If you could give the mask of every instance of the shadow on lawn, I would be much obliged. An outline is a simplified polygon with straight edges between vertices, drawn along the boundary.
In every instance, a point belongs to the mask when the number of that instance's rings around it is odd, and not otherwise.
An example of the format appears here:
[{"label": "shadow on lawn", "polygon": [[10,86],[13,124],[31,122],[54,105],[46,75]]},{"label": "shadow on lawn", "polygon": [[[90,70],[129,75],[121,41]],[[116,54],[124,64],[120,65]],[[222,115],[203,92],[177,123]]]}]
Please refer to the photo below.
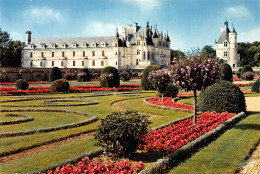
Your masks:
[{"label": "shadow on lawn", "polygon": [[[260,128],[260,124],[256,124],[258,123],[254,124],[238,124],[233,127],[233,128],[238,129],[246,130],[249,129],[254,130],[258,130],[259,132]],[[260,114],[260,112],[255,112],[251,111],[247,113],[248,115],[259,114]]]},{"label": "shadow on lawn", "polygon": [[144,152],[140,150],[138,150],[132,158],[134,160],[138,161],[142,161],[146,163],[151,163],[155,162],[159,159],[163,158],[163,157],[168,155],[167,152]]}]

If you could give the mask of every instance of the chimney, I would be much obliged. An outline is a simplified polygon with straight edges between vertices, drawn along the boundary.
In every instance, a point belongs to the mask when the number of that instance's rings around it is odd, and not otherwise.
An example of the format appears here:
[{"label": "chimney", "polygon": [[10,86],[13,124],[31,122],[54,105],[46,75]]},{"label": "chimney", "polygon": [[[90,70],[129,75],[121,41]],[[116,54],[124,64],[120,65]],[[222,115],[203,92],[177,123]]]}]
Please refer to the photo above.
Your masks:
[{"label": "chimney", "polygon": [[31,40],[31,33],[32,35],[31,31],[27,31],[26,34],[26,45],[30,44]]}]

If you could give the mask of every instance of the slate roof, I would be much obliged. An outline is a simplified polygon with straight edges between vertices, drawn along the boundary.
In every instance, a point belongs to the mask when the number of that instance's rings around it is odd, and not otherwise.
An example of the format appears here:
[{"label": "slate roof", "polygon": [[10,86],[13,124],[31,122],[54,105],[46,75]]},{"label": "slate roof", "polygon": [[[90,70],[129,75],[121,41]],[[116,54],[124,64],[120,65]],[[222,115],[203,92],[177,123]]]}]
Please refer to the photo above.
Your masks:
[{"label": "slate roof", "polygon": [[51,48],[51,44],[54,43],[55,43],[57,47],[55,48],[61,48],[61,43],[65,43],[67,44],[67,48],[73,48],[72,45],[75,41],[80,49],[80,47],[84,48],[82,47],[82,43],[84,42],[88,43],[87,44],[88,47],[92,42],[96,42],[97,43],[97,47],[100,47],[100,44],[103,40],[107,45],[107,47],[112,46],[112,41],[113,43],[114,36],[96,36],[94,37],[69,37],[51,38],[33,38],[30,43],[30,44],[34,44],[36,47],[40,48],[41,44],[44,43],[47,47]]},{"label": "slate roof", "polygon": [[229,35],[230,31],[228,27],[228,23],[227,20],[224,24],[224,27],[222,32],[217,42],[217,44],[223,44],[223,43],[226,39],[229,43]]}]

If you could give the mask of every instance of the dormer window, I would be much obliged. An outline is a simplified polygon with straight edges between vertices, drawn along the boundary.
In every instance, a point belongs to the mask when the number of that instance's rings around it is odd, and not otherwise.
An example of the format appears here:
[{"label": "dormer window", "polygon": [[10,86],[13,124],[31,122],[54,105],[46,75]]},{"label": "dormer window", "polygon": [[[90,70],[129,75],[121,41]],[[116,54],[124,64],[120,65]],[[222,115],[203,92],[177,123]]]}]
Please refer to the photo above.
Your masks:
[{"label": "dormer window", "polygon": [[227,42],[224,42],[224,47],[227,47]]},{"label": "dormer window", "polygon": [[96,47],[96,42],[92,42],[91,45],[91,47]]},{"label": "dormer window", "polygon": [[106,44],[103,40],[101,43],[101,47],[106,47]]},{"label": "dormer window", "polygon": [[56,48],[56,44],[55,43],[51,43],[51,48]]},{"label": "dormer window", "polygon": [[64,48],[68,47],[67,46],[65,42],[63,42],[62,44],[61,42],[61,47]]},{"label": "dormer window", "polygon": [[82,44],[82,47],[86,47],[87,45],[86,41],[85,43],[84,41]]},{"label": "dormer window", "polygon": [[73,48],[77,48],[77,43],[75,42],[73,42],[72,45]]},{"label": "dormer window", "polygon": [[35,48],[34,44],[30,44],[29,47],[30,49],[34,49]]},{"label": "dormer window", "polygon": [[45,49],[46,47],[47,46],[43,43],[40,44],[42,49]]}]

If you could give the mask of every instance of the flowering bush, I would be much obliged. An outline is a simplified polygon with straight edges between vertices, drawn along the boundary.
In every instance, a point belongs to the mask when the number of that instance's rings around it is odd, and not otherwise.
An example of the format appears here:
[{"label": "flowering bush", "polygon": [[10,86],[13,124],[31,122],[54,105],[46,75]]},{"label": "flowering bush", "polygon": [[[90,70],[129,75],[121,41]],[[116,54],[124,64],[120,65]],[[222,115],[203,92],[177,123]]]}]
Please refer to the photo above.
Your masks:
[{"label": "flowering bush", "polygon": [[179,86],[185,90],[186,91],[188,91],[193,90],[194,94],[194,119],[193,121],[195,125],[196,123],[197,112],[196,105],[197,101],[196,97],[197,97],[196,91],[205,89],[208,86],[219,81],[220,79],[220,68],[218,63],[214,60],[204,60],[199,56],[190,56],[188,59],[176,61],[178,60],[175,57],[170,67],[171,72],[172,70],[173,77],[172,75],[173,83],[175,86]]},{"label": "flowering bush", "polygon": [[75,78],[75,73],[65,73],[64,75],[64,79],[69,80],[73,80],[71,79]]},{"label": "flowering bush", "polygon": [[[137,173],[144,169],[144,165],[142,162],[138,162],[134,164],[129,163],[131,162],[126,161],[122,161],[116,164],[107,162],[108,163],[104,164],[99,161],[92,161],[87,157],[85,157],[79,162],[74,166],[72,164],[68,164],[66,165],[61,168],[57,167],[55,171],[49,171],[46,173],[51,174],[78,174],[82,173],[91,174],[121,174],[125,173],[130,174]],[[39,174],[44,174],[40,172]]]},{"label": "flowering bush", "polygon": [[0,76],[0,81],[2,82],[6,82],[8,79],[7,75],[3,73],[1,73]]},{"label": "flowering bush", "polygon": [[143,149],[150,151],[164,151],[171,152],[175,151],[180,148],[184,145],[193,140],[197,138],[211,130],[215,128],[236,114],[226,112],[222,113],[210,112],[206,112],[199,116],[198,119],[196,126],[195,127],[192,123],[192,119],[191,118],[183,121],[181,121],[175,124],[162,129],[150,131],[144,138],[144,144],[139,146],[142,150]]},{"label": "flowering bush", "polygon": [[165,69],[161,70],[158,70],[149,72],[149,74],[148,79],[154,88],[158,90],[158,92],[162,93],[162,102],[164,101],[164,97],[163,94],[167,87],[171,82],[171,72],[167,70],[163,70]]},{"label": "flowering bush", "polygon": [[255,75],[254,72],[249,71],[247,72],[246,72],[242,75],[243,79],[249,80],[253,80]]},{"label": "flowering bush", "polygon": [[185,109],[189,109],[191,110],[195,108],[191,105],[176,103],[171,100],[173,98],[169,97],[166,97],[164,101],[163,102],[160,98],[152,97],[153,98],[149,98],[148,102],[152,104],[154,104],[164,106],[176,108]]}]

